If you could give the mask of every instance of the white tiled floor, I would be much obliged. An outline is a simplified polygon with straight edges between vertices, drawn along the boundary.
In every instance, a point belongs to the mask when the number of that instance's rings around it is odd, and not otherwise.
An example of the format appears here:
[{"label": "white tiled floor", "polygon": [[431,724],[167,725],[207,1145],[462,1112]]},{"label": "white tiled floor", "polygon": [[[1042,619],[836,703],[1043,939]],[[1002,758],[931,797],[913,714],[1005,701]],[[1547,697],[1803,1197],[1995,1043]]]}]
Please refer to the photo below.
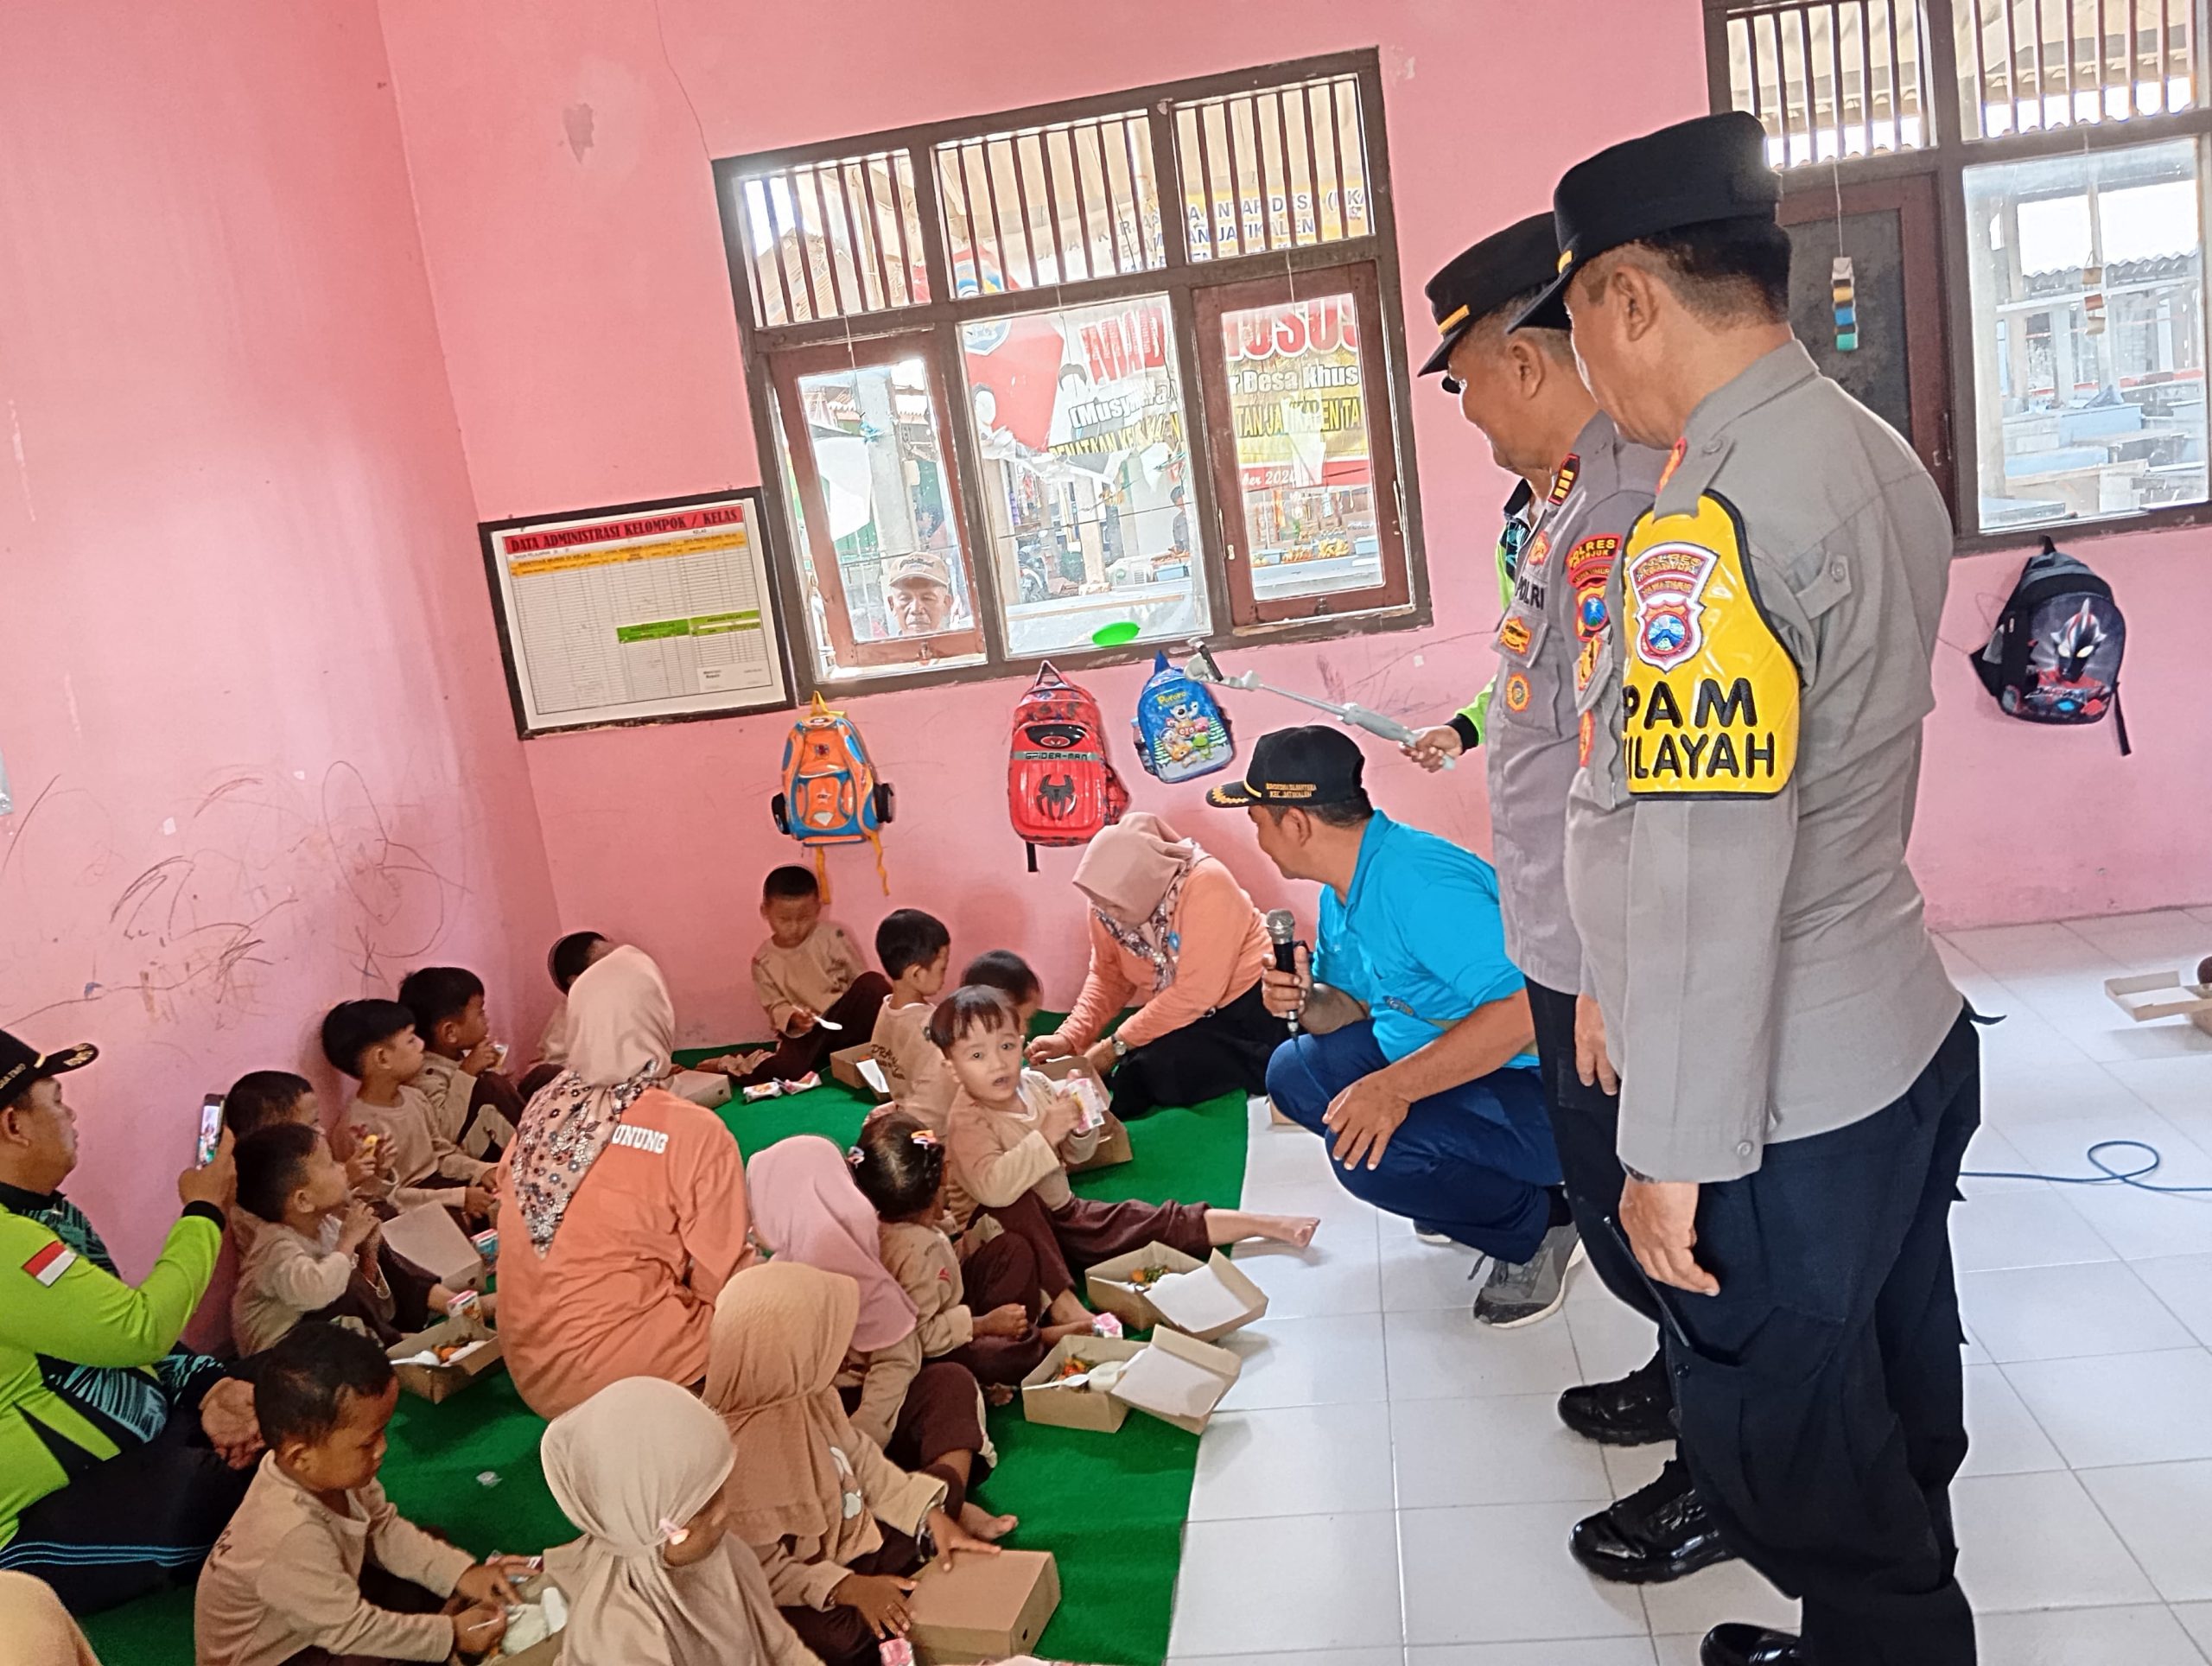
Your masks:
[{"label": "white tiled floor", "polygon": [[[1325,1224],[1311,1255],[1246,1250],[1239,1261],[1270,1294],[1269,1317],[1232,1339],[1245,1373],[1203,1440],[1170,1651],[1176,1666],[1694,1666],[1698,1635],[1722,1618],[1788,1624],[1793,1606],[1737,1564],[1641,1593],[1589,1580],[1565,1552],[1571,1522],[1650,1478],[1665,1451],[1601,1452],[1558,1425],[1552,1401],[1569,1383],[1617,1375],[1649,1356],[1652,1332],[1580,1271],[1560,1318],[1503,1335],[1474,1326],[1467,1255],[1420,1244],[1407,1224],[1354,1203],[1329,1179],[1319,1144],[1301,1130],[1270,1128],[1255,1115],[1246,1205],[1322,1214]],[[2212,1661],[2212,1199],[2008,1180],[1974,1180],[1953,1219],[1966,1315],[1971,1458],[1955,1491],[1963,1580],[1982,1616],[1982,1656],[1994,1666],[2204,1666]],[[2212,951],[2212,909],[1958,933],[1943,944],[1955,979],[1980,1010],[2009,1014],[1985,1036],[1986,1125],[1969,1166],[2087,1174],[2084,1148],[2098,1139],[2142,1139],[2164,1153],[2163,1181],[2212,1186],[2212,1039],[2180,1021],[2132,1026],[2101,992],[2106,976],[2181,966]]]}]

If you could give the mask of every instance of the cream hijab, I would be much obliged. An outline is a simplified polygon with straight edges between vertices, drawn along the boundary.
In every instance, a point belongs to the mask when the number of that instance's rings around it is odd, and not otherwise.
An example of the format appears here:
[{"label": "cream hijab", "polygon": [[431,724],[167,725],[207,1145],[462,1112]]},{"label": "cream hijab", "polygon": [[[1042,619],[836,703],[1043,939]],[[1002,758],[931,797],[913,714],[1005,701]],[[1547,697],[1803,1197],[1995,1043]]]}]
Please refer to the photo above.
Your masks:
[{"label": "cream hijab", "polygon": [[518,1133],[512,1160],[514,1191],[532,1247],[545,1254],[585,1174],[606,1148],[629,1103],[666,1075],[671,1067],[675,1017],[666,985],[657,965],[641,950],[626,945],[613,950],[577,977],[568,995],[568,1068],[531,1100]]},{"label": "cream hijab", "polygon": [[100,1666],[97,1656],[54,1591],[40,1580],[22,1573],[0,1572],[0,1637],[12,1638],[8,1658],[24,1666]]},{"label": "cream hijab", "polygon": [[1207,857],[1196,842],[1184,839],[1156,815],[1139,811],[1100,830],[1087,846],[1073,878],[1109,935],[1123,947],[1154,966],[1155,992],[1173,982],[1180,945],[1174,919],[1182,886],[1195,864]]},{"label": "cream hijab", "polygon": [[859,1289],[851,1279],[796,1262],[778,1260],[741,1271],[721,1288],[712,1322],[704,1400],[728,1427],[738,1476],[728,1512],[733,1531],[750,1545],[766,1545],[785,1538],[820,1543],[822,1558],[846,1565],[881,1546],[880,1533],[844,1457],[864,1439],[849,1424],[833,1383],[851,1343],[859,1307]]},{"label": "cream hijab", "polygon": [[685,1389],[660,1379],[643,1377],[619,1380],[552,1421],[543,1437],[541,1457],[547,1482],[558,1504],[586,1536],[546,1553],[547,1571],[569,1600],[572,1618],[563,1636],[562,1658],[571,1666],[632,1666],[633,1662],[668,1662],[672,1666],[744,1666],[804,1656],[777,1610],[755,1555],[738,1534],[727,1536],[719,1551],[689,1567],[670,1567],[661,1555],[672,1535],[708,1504],[732,1472],[735,1453],[719,1419]]}]

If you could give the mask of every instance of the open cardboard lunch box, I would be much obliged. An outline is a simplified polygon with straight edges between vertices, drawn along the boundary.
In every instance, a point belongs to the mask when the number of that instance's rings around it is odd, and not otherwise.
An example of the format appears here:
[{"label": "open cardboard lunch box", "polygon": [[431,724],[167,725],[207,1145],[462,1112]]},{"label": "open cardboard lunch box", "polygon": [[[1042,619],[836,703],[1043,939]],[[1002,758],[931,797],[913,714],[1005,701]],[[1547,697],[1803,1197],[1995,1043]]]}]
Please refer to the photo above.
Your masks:
[{"label": "open cardboard lunch box", "polygon": [[1049,1061],[1036,1069],[1049,1080],[1074,1092],[1086,1105],[1096,1109],[1105,1120],[1095,1150],[1089,1158],[1069,1166],[1069,1173],[1087,1173],[1133,1161],[1134,1154],[1126,1125],[1108,1109],[1111,1095],[1105,1083],[1088,1060],[1078,1055]]},{"label": "open cardboard lunch box", "polygon": [[832,1078],[872,1103],[882,1103],[893,1097],[872,1043],[865,1043],[834,1051],[830,1056],[830,1068]]},{"label": "open cardboard lunch box", "polygon": [[[444,1401],[493,1371],[505,1368],[502,1340],[474,1313],[445,1319],[394,1344],[386,1351],[403,1389],[434,1403]],[[413,1356],[448,1345],[465,1345],[471,1343],[480,1344],[449,1364],[436,1364],[406,1363]]]},{"label": "open cardboard lunch box", "polygon": [[[1066,1337],[1022,1383],[1024,1418],[1039,1423],[1107,1433],[1117,1432],[1132,1408],[1194,1434],[1200,1433],[1242,1370],[1236,1354],[1163,1327],[1148,1344],[1095,1336]],[[1063,1366],[1071,1358],[1095,1364],[1114,1360],[1125,1362],[1121,1381],[1108,1393],[1060,1388],[1057,1383]]]},{"label": "open cardboard lunch box", "polygon": [[[1143,1249],[1093,1265],[1085,1280],[1090,1307],[1113,1313],[1132,1329],[1149,1330],[1165,1326],[1211,1343],[1255,1321],[1267,1313],[1269,1298],[1228,1256],[1217,1250],[1205,1262],[1154,1241]],[[1162,1269],[1169,1276],[1143,1289],[1128,1282],[1130,1275],[1146,1269]]]}]

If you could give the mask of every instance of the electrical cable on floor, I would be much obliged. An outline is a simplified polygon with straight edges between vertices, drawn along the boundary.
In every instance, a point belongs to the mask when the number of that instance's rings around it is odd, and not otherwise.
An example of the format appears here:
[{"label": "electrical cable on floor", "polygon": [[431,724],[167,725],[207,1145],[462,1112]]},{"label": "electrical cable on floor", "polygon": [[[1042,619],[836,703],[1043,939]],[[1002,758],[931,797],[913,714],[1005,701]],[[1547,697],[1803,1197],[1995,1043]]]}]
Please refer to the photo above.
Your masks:
[{"label": "electrical cable on floor", "polygon": [[[2143,1178],[2158,1171],[2164,1158],[2156,1147],[2137,1140],[2117,1139],[2097,1141],[2088,1148],[2085,1159],[2101,1173],[2091,1176],[2062,1175],[2037,1172],[1961,1170],[1961,1179],[2006,1179],[2081,1186],[2122,1185],[2145,1192],[2170,1196],[2212,1196],[2212,1186],[2176,1186],[2152,1184]],[[2148,1161],[2130,1169],[2115,1167],[2100,1154],[2121,1148],[2147,1154]]]}]

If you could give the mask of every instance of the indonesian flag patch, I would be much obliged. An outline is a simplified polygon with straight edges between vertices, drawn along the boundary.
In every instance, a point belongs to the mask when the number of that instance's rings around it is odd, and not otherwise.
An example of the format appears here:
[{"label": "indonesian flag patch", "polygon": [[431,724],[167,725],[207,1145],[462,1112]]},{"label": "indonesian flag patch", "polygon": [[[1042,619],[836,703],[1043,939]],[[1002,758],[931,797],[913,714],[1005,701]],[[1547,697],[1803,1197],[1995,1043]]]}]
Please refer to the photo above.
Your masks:
[{"label": "indonesian flag patch", "polygon": [[43,1286],[52,1286],[78,1258],[77,1252],[57,1239],[41,1249],[22,1264],[22,1269]]}]

